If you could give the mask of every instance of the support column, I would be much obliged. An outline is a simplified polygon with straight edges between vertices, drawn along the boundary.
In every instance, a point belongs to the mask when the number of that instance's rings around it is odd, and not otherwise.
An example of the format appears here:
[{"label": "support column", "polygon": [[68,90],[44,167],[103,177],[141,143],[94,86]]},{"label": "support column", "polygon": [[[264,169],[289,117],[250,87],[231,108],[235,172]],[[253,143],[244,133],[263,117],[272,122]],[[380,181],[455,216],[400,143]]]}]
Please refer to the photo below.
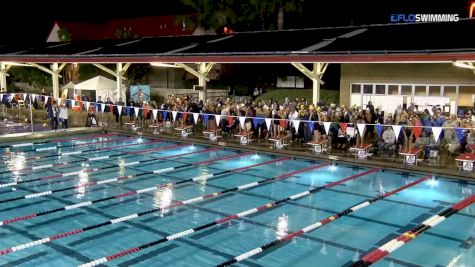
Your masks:
[{"label": "support column", "polygon": [[5,63],[4,62],[0,62],[0,92],[6,92],[7,90],[7,83],[6,79],[7,75],[6,70],[7,72],[7,67]]},{"label": "support column", "polygon": [[317,104],[319,102],[320,98],[320,85],[325,83],[322,81],[322,77],[326,70],[328,65],[328,63],[314,63],[313,66],[313,70],[311,71],[307,68],[301,63],[291,63],[294,67],[298,69],[299,71],[313,81],[313,91],[312,102],[313,104]]},{"label": "support column", "polygon": [[317,104],[319,102],[320,98],[320,81],[316,79],[312,79],[313,86],[312,97],[312,102],[313,104]]},{"label": "support column", "polygon": [[53,94],[53,96],[55,99],[59,97],[59,73],[58,73],[59,68],[58,63],[53,63],[51,66],[51,70],[53,71],[52,76]]},{"label": "support column", "polygon": [[[116,76],[116,89],[118,97],[119,98],[121,98],[123,96],[122,91],[122,81],[121,76],[123,68],[122,63],[117,63],[116,70],[117,75]],[[116,99],[116,101],[117,103],[119,99]],[[127,100],[123,99],[121,100],[125,101]]]},{"label": "support column", "polygon": [[206,75],[206,63],[200,63],[198,67],[198,71],[200,74],[200,76],[198,78],[198,84],[199,86],[203,86],[203,90],[201,91],[199,91],[199,100],[202,100],[204,103],[205,101],[207,96],[206,95],[207,88],[206,87],[206,82],[205,77],[207,76],[203,76],[203,74]]}]

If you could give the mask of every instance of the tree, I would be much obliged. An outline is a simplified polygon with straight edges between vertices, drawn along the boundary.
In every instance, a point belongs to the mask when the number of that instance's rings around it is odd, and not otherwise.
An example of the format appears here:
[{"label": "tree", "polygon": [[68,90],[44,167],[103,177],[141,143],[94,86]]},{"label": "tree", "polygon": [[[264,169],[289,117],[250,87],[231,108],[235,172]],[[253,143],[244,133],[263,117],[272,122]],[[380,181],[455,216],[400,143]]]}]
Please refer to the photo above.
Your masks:
[{"label": "tree", "polygon": [[69,29],[64,27],[61,27],[57,32],[58,39],[62,42],[68,42],[72,40],[72,35]]},{"label": "tree", "polygon": [[190,16],[181,16],[177,18],[189,27],[200,27],[206,30],[211,29],[215,30],[225,26],[235,27],[242,31],[253,30],[274,30],[280,28],[278,24],[284,24],[284,20],[285,14],[301,14],[303,11],[303,6],[304,0],[212,0],[180,0],[184,5],[191,8],[195,14]]}]

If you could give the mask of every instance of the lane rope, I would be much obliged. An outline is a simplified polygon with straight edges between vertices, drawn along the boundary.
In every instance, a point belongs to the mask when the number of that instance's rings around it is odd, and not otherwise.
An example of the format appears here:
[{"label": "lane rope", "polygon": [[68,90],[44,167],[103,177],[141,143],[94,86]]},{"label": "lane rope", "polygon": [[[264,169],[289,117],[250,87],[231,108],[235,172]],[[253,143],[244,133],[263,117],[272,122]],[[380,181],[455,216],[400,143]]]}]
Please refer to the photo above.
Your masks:
[{"label": "lane rope", "polygon": [[5,148],[16,148],[29,146],[33,145],[37,145],[49,143],[54,143],[67,142],[73,140],[79,140],[84,139],[101,137],[106,136],[111,136],[118,135],[115,133],[110,133],[106,134],[93,134],[85,136],[79,137],[75,137],[60,139],[56,139],[40,141],[37,142],[19,143],[8,145],[4,145],[0,146],[0,149]]},{"label": "lane rope", "polygon": [[173,240],[204,230],[217,225],[221,225],[230,221],[276,207],[281,204],[291,200],[295,200],[320,191],[324,189],[329,188],[366,175],[380,170],[378,167],[340,180],[327,185],[312,188],[309,190],[295,194],[285,198],[275,201],[231,215],[227,216],[205,224],[169,235],[163,238],[133,247],[105,257],[103,257],[81,265],[78,267],[90,267],[105,263],[130,254]]},{"label": "lane rope", "polygon": [[22,244],[12,247],[6,249],[0,250],[0,255],[4,255],[13,252],[36,246],[66,237],[89,231],[95,229],[109,225],[126,221],[149,214],[159,211],[166,210],[189,204],[207,199],[211,199],[230,192],[234,192],[255,187],[267,183],[278,180],[282,180],[297,174],[330,165],[330,163],[324,163],[322,164],[316,165],[270,178],[259,181],[246,184],[221,191],[182,201],[178,201],[164,207],[160,207],[141,212],[120,217],[85,227],[76,229],[58,234]]},{"label": "lane rope", "polygon": [[383,245],[363,256],[356,262],[350,266],[356,267],[369,266],[375,263],[393,252],[414,239],[426,231],[434,227],[448,218],[454,214],[458,213],[463,209],[469,206],[475,202],[475,194],[472,195],[464,199],[448,208],[429,218],[410,230],[391,240]]},{"label": "lane rope", "polygon": [[[248,166],[230,170],[221,171],[217,173],[202,175],[187,179],[176,182],[172,182],[164,184],[159,184],[151,187],[134,190],[126,192],[109,197],[88,201],[66,206],[60,208],[19,216],[11,219],[7,219],[0,222],[0,226],[33,218],[49,214],[55,213],[61,211],[74,209],[114,199],[118,199],[129,196],[142,194],[144,193],[153,191],[167,187],[174,186],[188,182],[196,181],[205,180],[222,175],[228,173],[233,172],[237,172],[243,170],[252,168],[258,166],[265,165],[289,159],[290,158],[282,158],[255,164]],[[234,155],[236,157],[240,157],[246,153]],[[218,159],[215,161],[220,161],[224,159],[222,158]]]},{"label": "lane rope", "polygon": [[281,237],[262,246],[253,249],[222,263],[218,264],[219,267],[228,266],[236,263],[263,252],[269,249],[277,246],[282,245],[286,242],[290,241],[294,238],[314,230],[332,222],[353,212],[360,209],[368,206],[374,203],[406,189],[416,185],[431,178],[433,175],[428,175],[389,192],[384,193],[374,198],[368,199],[342,211],[317,222],[300,229],[294,232]]}]

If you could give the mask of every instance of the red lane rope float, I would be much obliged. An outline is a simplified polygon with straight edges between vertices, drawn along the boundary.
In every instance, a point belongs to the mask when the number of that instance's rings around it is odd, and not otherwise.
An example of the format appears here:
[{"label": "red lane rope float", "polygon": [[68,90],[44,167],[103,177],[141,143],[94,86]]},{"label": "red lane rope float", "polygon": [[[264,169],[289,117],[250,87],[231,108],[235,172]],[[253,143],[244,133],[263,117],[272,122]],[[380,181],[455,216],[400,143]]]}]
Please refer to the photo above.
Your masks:
[{"label": "red lane rope float", "polygon": [[[342,211],[339,213],[328,217],[313,224],[309,225],[294,232],[286,235],[278,239],[256,248],[246,252],[227,261],[216,265],[220,267],[228,266],[246,259],[262,252],[266,250],[276,246],[281,245],[286,242],[305,233],[312,231],[351,213],[359,209],[363,208],[392,195],[408,188],[416,185],[432,177],[432,175],[428,175],[406,185],[389,192],[380,195],[374,198],[368,199],[360,203]],[[329,186],[330,184],[325,185]]]},{"label": "red lane rope float", "polygon": [[[179,168],[183,168],[194,164],[188,163],[178,167],[171,167],[150,171],[146,173],[132,175],[120,176],[104,180],[93,180],[75,185],[69,187],[46,191],[38,192],[13,198],[0,200],[0,203],[4,203],[26,199],[36,198],[54,194],[55,193],[62,192],[70,190],[74,190],[86,187],[90,187],[98,185],[113,183],[130,179],[152,173],[157,174],[165,172],[172,171]],[[219,148],[213,148],[194,152],[185,153],[177,155],[172,155],[175,156],[180,156],[199,153],[202,153],[215,150]],[[182,144],[180,145],[165,147],[168,149],[186,146]],[[172,157],[172,156],[166,156],[168,157],[154,158],[154,160],[166,159]],[[109,156],[105,156],[100,158],[102,159],[107,157]],[[98,171],[98,169],[93,169],[94,171]],[[134,164],[129,163],[130,166]],[[95,161],[98,158],[94,158]]]},{"label": "red lane rope float", "polygon": [[107,136],[118,135],[114,133],[109,133],[107,134],[96,134],[79,137],[75,137],[60,139],[46,140],[37,142],[21,143],[9,145],[0,146],[0,148],[16,148],[23,147],[40,144],[53,143],[65,142],[73,140],[77,140],[100,137]]},{"label": "red lane rope float", "polygon": [[324,189],[332,187],[357,178],[380,170],[379,168],[375,168],[334,182],[319,187],[315,187],[307,191],[301,192],[279,200],[272,202],[231,215],[219,219],[208,223],[176,233],[172,234],[160,239],[143,244],[133,248],[127,249],[117,253],[80,265],[80,267],[90,267],[105,263],[132,253],[176,239],[204,230],[217,225],[223,224],[232,220],[247,216],[269,209],[273,208],[280,204],[284,203],[291,200],[295,200],[320,191]]},{"label": "red lane rope float", "polygon": [[[129,154],[131,153],[129,152],[120,153],[111,155],[95,157],[90,158],[71,161],[52,164],[39,165],[31,167],[21,169],[22,172],[17,174],[23,174],[27,171],[52,168],[55,167],[68,165],[81,162],[91,161],[95,161],[112,158]],[[107,150],[114,149],[120,147],[139,145],[139,143],[134,144],[130,144],[113,147],[108,148],[104,149],[97,149],[100,150]],[[173,146],[156,148],[153,150],[168,149],[176,148],[178,146],[174,145]],[[81,154],[86,151],[76,151],[70,153],[74,154]],[[150,149],[136,152],[140,153],[147,153],[151,151]],[[0,174],[10,173],[13,171],[2,171]],[[158,143],[163,141],[153,141],[149,143]],[[16,185],[14,181],[8,186]],[[6,186],[1,186],[4,184],[0,184],[0,188]],[[53,178],[56,176],[60,177],[62,176],[54,175]],[[31,180],[23,180],[26,181],[33,181]],[[18,181],[17,184],[22,182]],[[181,145],[184,146],[186,145]],[[69,155],[71,154],[66,154]]]},{"label": "red lane rope float", "polygon": [[[95,148],[97,149],[93,149],[81,151],[71,151],[52,154],[48,155],[38,156],[34,156],[26,158],[24,161],[34,160],[38,160],[44,158],[54,157],[59,156],[65,156],[70,155],[81,154],[84,152],[88,152],[101,150],[112,149],[110,148]],[[71,145],[70,147],[77,147],[81,146],[88,145],[103,143],[116,142],[128,140],[132,139],[134,137],[125,137],[127,138],[122,138],[113,140],[109,140],[97,142],[83,143],[75,145]],[[55,150],[61,147],[56,147],[40,148],[36,149],[36,151],[42,151]],[[2,163],[8,163],[8,160],[3,160]],[[1,173],[7,173],[10,171],[2,171]],[[143,144],[145,143],[138,143],[135,145]],[[119,145],[115,148],[120,147]],[[158,142],[156,141],[151,141],[154,142]]]},{"label": "red lane rope float", "polygon": [[[13,153],[17,153],[36,152],[51,150],[54,150],[59,148],[68,147],[75,147],[88,145],[105,143],[122,141],[124,140],[134,138],[130,136],[128,137],[111,139],[107,140],[100,141],[96,141],[83,143],[84,142],[74,144],[70,144],[61,146],[57,146],[44,148],[40,148],[27,150],[16,152],[5,152],[0,154],[1,155],[9,155]],[[35,145],[32,143],[24,143],[30,145]]]},{"label": "red lane rope float", "polygon": [[178,201],[172,204],[162,207],[152,209],[138,213],[128,215],[110,220],[97,224],[73,230],[59,234],[37,240],[26,243],[13,247],[1,250],[0,251],[0,255],[2,255],[47,243],[60,238],[73,235],[95,229],[105,226],[126,221],[162,210],[173,208],[200,201],[202,200],[214,198],[222,195],[226,193],[238,191],[251,188],[277,180],[282,180],[297,174],[330,165],[330,163],[324,163],[288,173],[277,176],[272,178],[268,178],[260,181],[246,184],[236,187],[190,199],[182,201]]},{"label": "red lane rope float", "polygon": [[466,207],[474,203],[475,201],[475,194],[472,195],[464,199],[456,204],[429,218],[417,226],[410,230],[395,238],[376,249],[372,251],[360,258],[360,260],[350,265],[356,267],[365,266],[369,266],[380,260],[385,257],[423,233],[433,227],[445,220],[454,214],[457,213]]},{"label": "red lane rope float", "polygon": [[[88,201],[66,206],[59,208],[36,213],[34,213],[0,221],[0,226],[33,218],[66,210],[69,210],[91,205],[97,203],[129,196],[142,194],[148,192],[167,187],[174,186],[188,182],[204,180],[224,174],[232,172],[236,172],[252,168],[258,166],[274,163],[280,161],[288,160],[290,158],[281,158],[269,161],[231,170],[227,170],[216,173],[203,175],[176,182],[169,183],[163,184],[159,184],[151,187],[134,190],[122,193],[114,196]],[[234,157],[240,157],[247,153],[245,153],[241,154],[234,155]],[[139,174],[141,175],[150,174],[150,172]],[[217,161],[224,160],[222,158],[214,160]],[[229,159],[230,157],[226,157]]]}]

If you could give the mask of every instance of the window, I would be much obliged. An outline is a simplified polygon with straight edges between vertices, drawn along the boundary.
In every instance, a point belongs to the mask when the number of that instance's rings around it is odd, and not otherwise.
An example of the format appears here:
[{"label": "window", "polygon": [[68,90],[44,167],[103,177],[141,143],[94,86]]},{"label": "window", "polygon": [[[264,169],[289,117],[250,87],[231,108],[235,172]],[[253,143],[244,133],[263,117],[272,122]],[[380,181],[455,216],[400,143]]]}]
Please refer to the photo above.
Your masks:
[{"label": "window", "polygon": [[363,94],[373,94],[373,85],[371,84],[367,84],[363,85]]},{"label": "window", "polygon": [[424,96],[428,95],[426,93],[426,88],[428,87],[424,86],[420,86],[419,85],[415,86],[415,94],[413,95],[418,96]]},{"label": "window", "polygon": [[441,91],[441,87],[439,86],[429,86],[429,96],[440,96]]},{"label": "window", "polygon": [[391,95],[397,95],[399,94],[398,89],[398,85],[388,85],[388,94]]},{"label": "window", "polygon": [[401,88],[401,94],[404,95],[412,95],[412,86],[410,85],[402,85]]},{"label": "window", "polygon": [[376,85],[375,88],[375,94],[379,94],[384,95],[386,94],[385,89],[386,89],[385,87],[387,86],[383,85]]},{"label": "window", "polygon": [[361,94],[361,85],[359,84],[352,84],[351,87],[351,93],[356,94]]}]

